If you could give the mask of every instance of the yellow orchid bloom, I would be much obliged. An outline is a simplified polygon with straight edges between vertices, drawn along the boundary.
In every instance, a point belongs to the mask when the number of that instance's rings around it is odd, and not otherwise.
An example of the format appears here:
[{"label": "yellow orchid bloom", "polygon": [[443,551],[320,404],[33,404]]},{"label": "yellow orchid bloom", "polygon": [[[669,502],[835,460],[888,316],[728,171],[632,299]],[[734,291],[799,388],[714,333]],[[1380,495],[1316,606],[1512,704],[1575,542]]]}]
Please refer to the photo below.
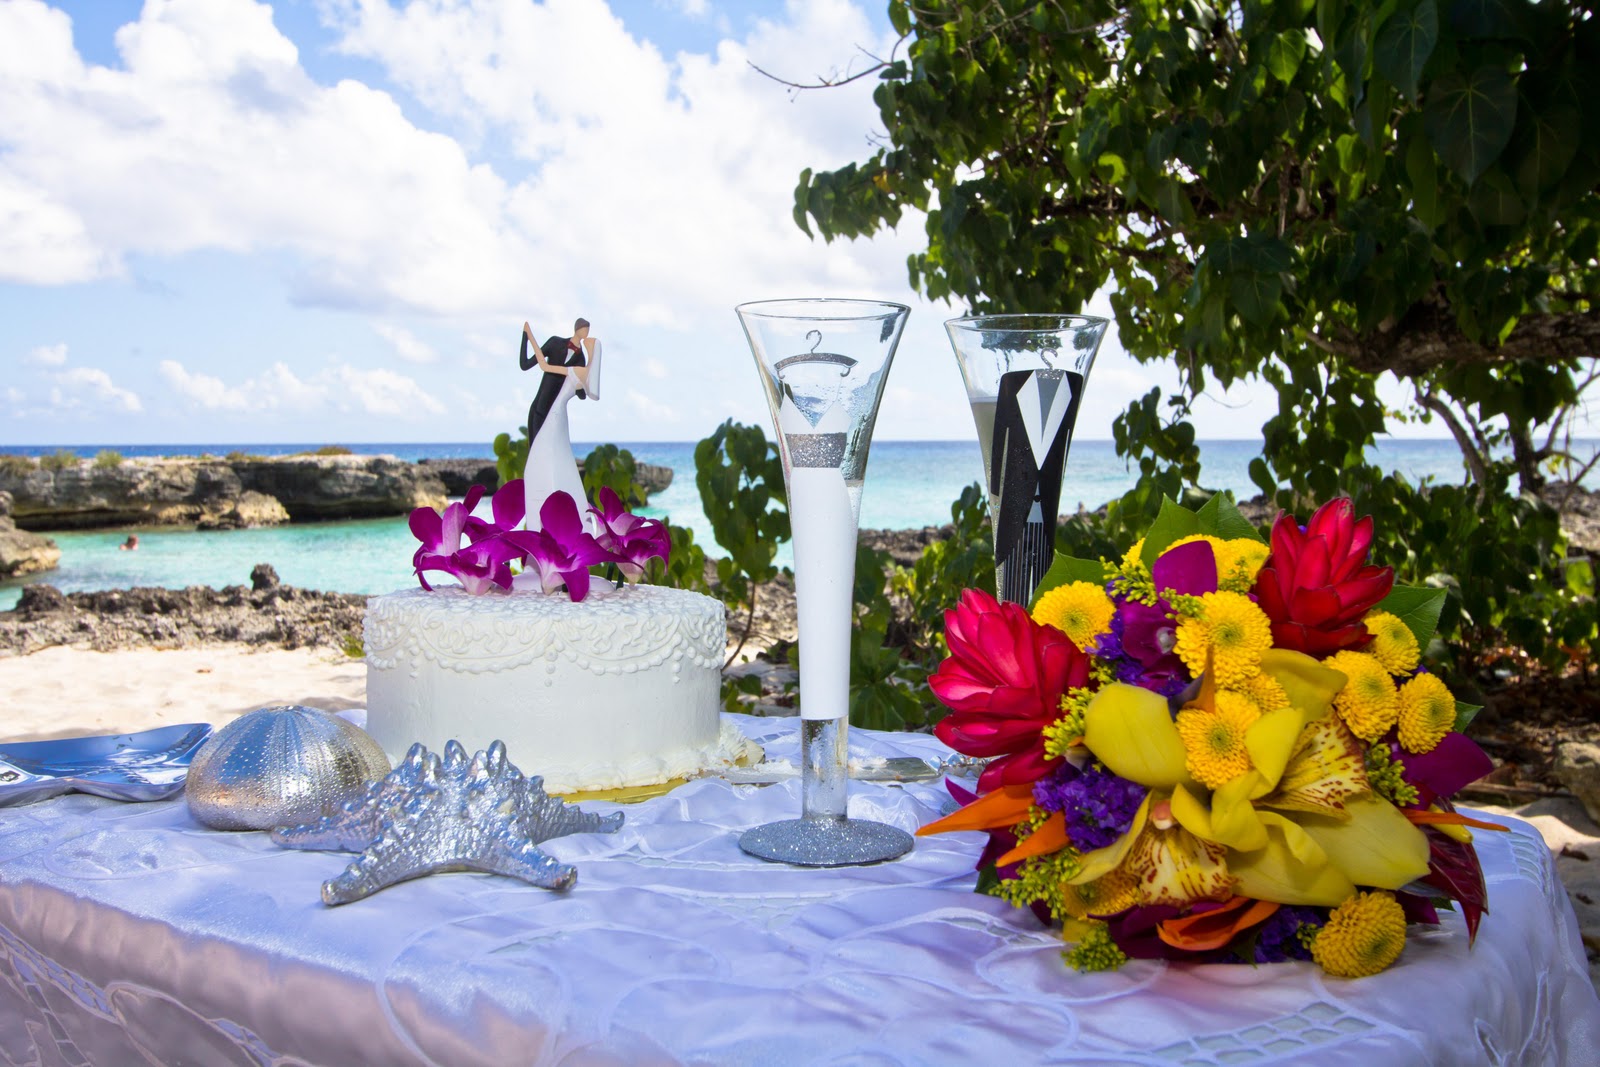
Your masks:
[{"label": "yellow orchid bloom", "polygon": [[1175,785],[1182,784],[1198,789],[1187,771],[1184,744],[1173,721],[1166,699],[1148,690],[1122,683],[1114,683],[1101,688],[1084,710],[1084,743],[1102,763],[1115,774],[1152,789],[1171,790]]},{"label": "yellow orchid bloom", "polygon": [[1308,864],[1296,858],[1287,838],[1286,828],[1295,824],[1275,815],[1264,828],[1268,839],[1266,846],[1247,853],[1230,853],[1230,871],[1236,879],[1236,890],[1240,895],[1292,905],[1336,906],[1355,892],[1354,883],[1333,864]]},{"label": "yellow orchid bloom", "polygon": [[[1289,693],[1290,707],[1264,714],[1245,732],[1252,768],[1211,792],[1208,806],[1203,793],[1179,786],[1173,788],[1170,808],[1177,822],[1196,837],[1229,847],[1228,866],[1242,894],[1289,904],[1338,905],[1359,885],[1393,889],[1427,873],[1427,841],[1392,804],[1372,794],[1365,771],[1363,746],[1329,709],[1345,678],[1303,654],[1274,650],[1263,657],[1263,668]],[[1204,686],[1196,702],[1207,699]]]},{"label": "yellow orchid bloom", "polygon": [[1176,822],[1169,801],[1152,792],[1145,798],[1127,832],[1110,845],[1083,855],[1081,871],[1067,882],[1071,887],[1099,882],[1120,885],[1131,884],[1136,890],[1137,903],[1187,905],[1201,899],[1226,900],[1234,894],[1233,879],[1226,864],[1226,847],[1201,838]]}]

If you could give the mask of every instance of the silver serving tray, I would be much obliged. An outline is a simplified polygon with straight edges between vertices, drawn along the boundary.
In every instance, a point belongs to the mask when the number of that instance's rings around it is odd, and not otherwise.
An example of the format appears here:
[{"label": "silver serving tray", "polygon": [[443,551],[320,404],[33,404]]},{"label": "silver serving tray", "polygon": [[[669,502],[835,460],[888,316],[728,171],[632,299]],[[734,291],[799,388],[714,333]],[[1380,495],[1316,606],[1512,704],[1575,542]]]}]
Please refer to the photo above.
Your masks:
[{"label": "silver serving tray", "polygon": [[131,734],[94,736],[34,742],[0,744],[0,807],[31,803],[75,790],[122,801],[151,801],[171,798],[182,791],[191,759],[213,730],[210,724],[175,725]]}]

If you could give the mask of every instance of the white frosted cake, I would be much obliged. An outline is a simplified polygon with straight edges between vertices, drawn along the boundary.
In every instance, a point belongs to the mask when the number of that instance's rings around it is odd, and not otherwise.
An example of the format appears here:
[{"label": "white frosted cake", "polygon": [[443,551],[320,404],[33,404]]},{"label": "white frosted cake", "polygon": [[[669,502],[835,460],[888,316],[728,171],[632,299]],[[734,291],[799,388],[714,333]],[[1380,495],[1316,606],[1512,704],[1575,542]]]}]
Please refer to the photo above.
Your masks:
[{"label": "white frosted cake", "polygon": [[565,596],[524,591],[473,596],[458,587],[411,589],[369,599],[364,626],[369,731],[396,761],[417,741],[437,752],[452,738],[474,752],[502,739],[512,762],[528,775],[542,775],[550,793],[566,793],[661,783],[738,759],[749,745],[735,726],[723,726],[720,715],[720,672],[726,641],[724,610],[719,601],[690,591],[640,585],[598,592],[575,604]]}]

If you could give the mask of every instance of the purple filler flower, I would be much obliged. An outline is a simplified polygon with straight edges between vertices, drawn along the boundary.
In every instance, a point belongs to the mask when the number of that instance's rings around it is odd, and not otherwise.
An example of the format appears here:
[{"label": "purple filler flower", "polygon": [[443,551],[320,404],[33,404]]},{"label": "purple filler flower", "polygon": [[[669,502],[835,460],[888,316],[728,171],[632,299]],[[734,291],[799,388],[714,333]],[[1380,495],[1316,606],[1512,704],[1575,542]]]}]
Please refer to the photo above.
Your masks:
[{"label": "purple filler flower", "polygon": [[645,518],[626,511],[616,493],[608,487],[603,487],[599,494],[599,508],[590,508],[598,520],[597,542],[610,553],[625,577],[632,583],[644,575],[645,566],[651,558],[660,558],[665,564],[670,554],[670,538],[665,524],[659,520]]},{"label": "purple filler flower", "polygon": [[1311,960],[1311,953],[1298,937],[1299,927],[1303,924],[1322,926],[1326,919],[1317,911],[1307,907],[1285,906],[1280,908],[1261,924],[1254,951],[1254,963],[1275,963],[1290,960]]},{"label": "purple filler flower", "polygon": [[1146,793],[1145,787],[1092,765],[1079,772],[1070,766],[1060,768],[1036,782],[1033,791],[1035,803],[1044,810],[1061,812],[1065,819],[1068,838],[1075,849],[1085,852],[1108,846],[1127,832]]}]

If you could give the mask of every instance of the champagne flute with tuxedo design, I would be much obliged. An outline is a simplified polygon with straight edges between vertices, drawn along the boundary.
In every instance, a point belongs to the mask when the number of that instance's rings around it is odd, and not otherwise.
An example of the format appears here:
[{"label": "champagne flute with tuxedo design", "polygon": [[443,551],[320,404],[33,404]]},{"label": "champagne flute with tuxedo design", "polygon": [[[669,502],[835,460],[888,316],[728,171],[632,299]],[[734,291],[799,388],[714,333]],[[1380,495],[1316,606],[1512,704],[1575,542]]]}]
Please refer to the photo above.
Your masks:
[{"label": "champagne flute with tuxedo design", "polygon": [[979,438],[994,539],[998,598],[1028,607],[1035,591],[1053,561],[1055,531],[1066,459],[1088,376],[1109,322],[1103,318],[1062,314],[1014,314],[963,317],[945,323],[963,376]]}]

